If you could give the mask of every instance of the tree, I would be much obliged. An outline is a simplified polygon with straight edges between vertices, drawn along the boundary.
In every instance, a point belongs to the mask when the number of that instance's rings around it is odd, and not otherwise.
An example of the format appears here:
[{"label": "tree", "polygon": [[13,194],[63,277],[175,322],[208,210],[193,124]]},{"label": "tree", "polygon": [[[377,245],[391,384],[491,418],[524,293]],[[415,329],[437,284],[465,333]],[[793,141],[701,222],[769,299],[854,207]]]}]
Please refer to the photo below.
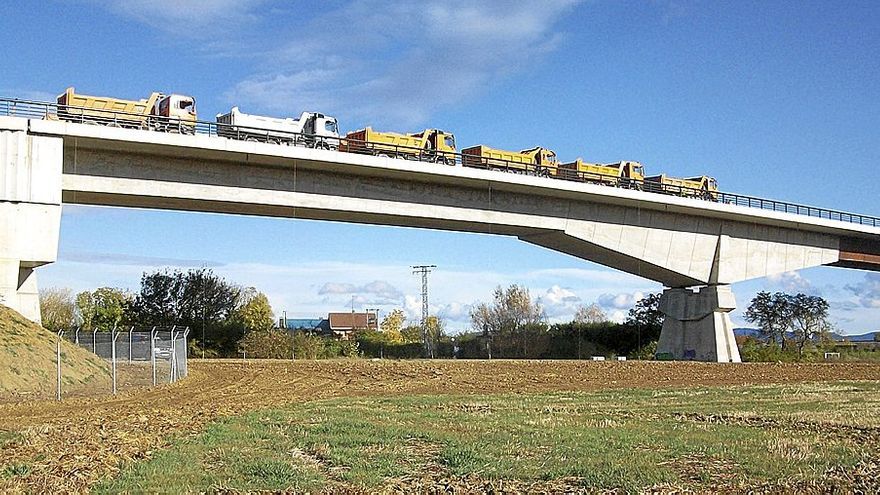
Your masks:
[{"label": "tree", "polygon": [[513,284],[505,290],[499,286],[494,290],[492,304],[481,303],[474,307],[470,313],[472,328],[477,331],[482,331],[494,336],[503,336],[515,333],[526,326],[543,323],[544,317],[543,310],[538,303],[533,303],[527,288]]},{"label": "tree", "polygon": [[420,326],[416,325],[410,325],[401,330],[402,343],[422,343],[422,330]]},{"label": "tree", "polygon": [[492,304],[482,303],[475,306],[470,313],[472,328],[478,332],[483,332],[486,337],[492,339],[498,355],[507,355],[511,357],[528,357],[535,337],[546,332],[547,327],[544,321],[544,313],[539,304],[533,303],[527,289],[514,284],[505,290],[498,286],[493,293],[493,300]]},{"label": "tree", "polygon": [[608,321],[607,316],[598,304],[594,303],[589,305],[582,305],[576,310],[573,322],[583,324],[596,324]]},{"label": "tree", "polygon": [[626,322],[626,324],[638,327],[649,327],[653,329],[661,329],[665,316],[659,309],[661,294],[649,294],[637,302],[634,307],[629,310]]},{"label": "tree", "polygon": [[384,332],[400,333],[404,327],[406,319],[404,311],[400,309],[394,309],[384,317],[381,323],[381,330]]},{"label": "tree", "polygon": [[95,310],[93,297],[91,291],[84,291],[77,294],[75,298],[75,318],[81,328],[92,330],[94,327]]},{"label": "tree", "polygon": [[118,288],[102,287],[92,292],[84,291],[76,295],[76,305],[77,315],[82,327],[88,329],[108,332],[128,321],[130,314],[130,309],[133,299],[130,293]]},{"label": "tree", "polygon": [[235,356],[237,341],[244,335],[244,325],[233,318],[240,305],[242,291],[207,269],[202,268],[186,271],[159,271],[150,274],[144,273],[141,282],[141,288],[132,305],[132,316],[139,325],[165,327],[177,326],[190,328],[195,338],[200,338],[203,351],[209,346],[223,354]]},{"label": "tree", "polygon": [[426,336],[428,340],[431,351],[431,357],[433,358],[440,340],[445,336],[445,321],[438,316],[430,315],[426,321]]},{"label": "tree", "polygon": [[755,296],[746,310],[745,319],[750,322],[758,325],[762,336],[772,342],[779,344],[784,352],[786,343],[786,335],[792,316],[793,307],[790,297],[786,293],[777,292],[771,295],[768,291],[762,291]]},{"label": "tree", "polygon": [[745,316],[748,321],[760,325],[761,333],[772,341],[781,343],[782,350],[785,350],[785,344],[788,335],[792,335],[800,358],[807,343],[825,337],[830,331],[831,325],[828,319],[829,303],[819,296],[811,296],[801,293],[791,295],[780,292],[771,294],[762,290],[751,302],[746,312]]},{"label": "tree", "polygon": [[39,302],[43,327],[54,332],[74,326],[75,322],[75,304],[70,290],[66,288],[53,288],[40,289],[39,294]]},{"label": "tree", "polygon": [[829,333],[831,325],[828,319],[829,303],[819,296],[809,296],[803,293],[799,293],[794,296],[788,296],[791,309],[791,317],[790,321],[798,351],[798,356],[802,358],[803,350],[807,342],[813,341]]},{"label": "tree", "polygon": [[266,331],[274,328],[274,315],[267,296],[253,288],[249,288],[245,293],[245,302],[235,311],[235,319],[241,323],[247,331]]}]

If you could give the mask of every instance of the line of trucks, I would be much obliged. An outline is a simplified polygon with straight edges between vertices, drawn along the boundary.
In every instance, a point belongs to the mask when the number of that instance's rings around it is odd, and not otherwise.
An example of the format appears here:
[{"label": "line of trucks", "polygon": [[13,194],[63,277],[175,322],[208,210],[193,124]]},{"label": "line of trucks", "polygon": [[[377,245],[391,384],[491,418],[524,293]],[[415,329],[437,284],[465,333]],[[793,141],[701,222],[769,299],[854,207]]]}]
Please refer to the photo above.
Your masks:
[{"label": "line of trucks", "polygon": [[[337,119],[318,112],[303,112],[299,118],[279,118],[246,114],[234,106],[229,113],[216,115],[217,135],[234,139],[300,146],[455,165],[459,163],[463,166],[599,184],[718,201],[718,190],[715,178],[704,176],[678,178],[661,175],[647,176],[640,162],[626,161],[605,164],[585,162],[580,158],[564,164],[558,160],[555,152],[541,146],[517,151],[500,150],[482,144],[457,151],[454,134],[438,129],[428,129],[415,133],[378,132],[369,127],[340,135]],[[72,86],[57,98],[57,114],[53,117],[61,120],[127,128],[194,134],[198,122],[194,97],[154,92],[146,99],[130,100],[77,94]]]}]

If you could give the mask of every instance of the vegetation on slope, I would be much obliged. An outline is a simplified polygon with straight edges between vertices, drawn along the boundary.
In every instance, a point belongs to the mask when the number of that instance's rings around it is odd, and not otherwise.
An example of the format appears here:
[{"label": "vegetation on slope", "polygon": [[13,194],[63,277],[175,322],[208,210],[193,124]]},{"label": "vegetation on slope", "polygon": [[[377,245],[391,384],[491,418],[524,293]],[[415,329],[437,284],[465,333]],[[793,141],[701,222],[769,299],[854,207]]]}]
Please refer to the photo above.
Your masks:
[{"label": "vegetation on slope", "polygon": [[[56,335],[28,320],[14,310],[0,305],[0,395],[34,395],[43,396],[54,393],[56,385]],[[64,340],[62,344],[61,356],[63,375],[63,386],[73,388],[107,379],[109,372],[107,364],[92,353]]]}]

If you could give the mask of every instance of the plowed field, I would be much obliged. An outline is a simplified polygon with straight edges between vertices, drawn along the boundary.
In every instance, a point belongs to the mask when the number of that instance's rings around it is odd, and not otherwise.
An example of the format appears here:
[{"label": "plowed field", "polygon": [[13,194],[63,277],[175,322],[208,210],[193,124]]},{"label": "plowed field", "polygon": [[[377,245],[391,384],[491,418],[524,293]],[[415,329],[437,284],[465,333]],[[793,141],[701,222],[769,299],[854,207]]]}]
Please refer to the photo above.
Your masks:
[{"label": "plowed field", "polygon": [[0,404],[0,492],[20,490],[31,492],[85,491],[102,478],[115,474],[125,462],[149,457],[177,436],[200,432],[207,423],[217,418],[285,404],[332,397],[430,394],[484,394],[514,392],[585,391],[612,388],[662,388],[701,385],[711,386],[880,379],[880,364],[726,364],[635,362],[517,361],[350,361],[190,361],[190,377],[180,382],[153,389],[129,390],[115,397],[74,398],[59,403],[48,401]]}]

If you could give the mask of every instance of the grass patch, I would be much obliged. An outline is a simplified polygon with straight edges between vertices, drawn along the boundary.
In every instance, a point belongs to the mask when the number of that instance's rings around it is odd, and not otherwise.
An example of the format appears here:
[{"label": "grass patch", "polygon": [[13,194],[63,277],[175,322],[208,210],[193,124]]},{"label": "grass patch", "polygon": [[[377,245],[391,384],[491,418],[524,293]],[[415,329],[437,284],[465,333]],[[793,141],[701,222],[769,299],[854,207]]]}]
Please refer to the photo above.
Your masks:
[{"label": "grass patch", "polygon": [[13,464],[0,467],[0,478],[11,478],[19,476],[25,476],[30,473],[31,467],[25,464]]},{"label": "grass patch", "polygon": [[[119,477],[100,486],[99,492],[140,491],[291,490],[304,491],[319,489],[327,485],[371,490],[402,476],[472,476],[528,482],[567,479],[591,488],[637,491],[661,484],[699,489],[728,488],[792,480],[817,481],[830,467],[851,467],[876,450],[880,437],[872,423],[880,410],[880,382],[746,387],[607,391],[591,393],[510,394],[487,396],[428,396],[325,400],[249,414],[212,424],[201,436],[183,439],[151,460],[129,466]],[[865,443],[865,431],[875,440]]]}]

